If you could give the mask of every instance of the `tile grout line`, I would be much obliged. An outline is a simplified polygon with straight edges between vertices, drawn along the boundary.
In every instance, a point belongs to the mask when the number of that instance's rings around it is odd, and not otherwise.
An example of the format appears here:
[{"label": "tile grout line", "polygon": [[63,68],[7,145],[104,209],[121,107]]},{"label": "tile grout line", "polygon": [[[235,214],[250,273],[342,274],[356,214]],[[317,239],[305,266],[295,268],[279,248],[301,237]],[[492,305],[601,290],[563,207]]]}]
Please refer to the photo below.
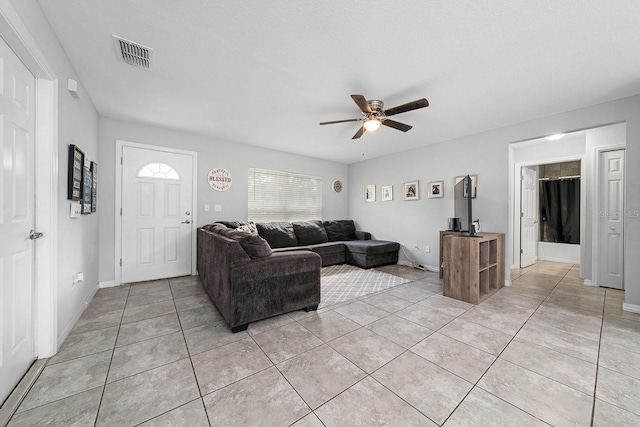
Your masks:
[{"label": "tile grout line", "polygon": [[95,415],[94,426],[97,426],[98,419],[102,405],[106,389],[112,362],[116,347],[122,324],[122,321],[124,317],[124,312],[126,308],[126,302],[130,295],[131,287],[130,284],[125,301],[120,321],[118,325],[118,331],[113,346],[111,350],[111,355],[108,366],[103,385],[102,386],[102,390],[99,401],[98,407]]},{"label": "tile grout line", "polygon": [[[512,343],[516,336],[520,331],[537,311],[539,307],[540,307],[562,280],[568,274],[568,270],[558,281],[546,297],[530,315],[527,319],[520,327],[501,351],[474,384],[464,397],[449,414],[443,423],[444,425],[448,420],[473,390],[477,387],[486,392],[512,406],[524,412],[541,421],[546,423],[545,421],[523,409],[478,386],[479,383],[504,352],[508,346]],[[525,272],[524,274],[513,280],[515,281],[526,274]],[[526,368],[522,367],[523,369],[527,369],[528,371],[533,372]]]},{"label": "tile grout line", "polygon": [[[198,390],[199,398],[194,400],[200,400],[203,407],[208,424],[211,426],[211,421],[209,418],[209,414],[204,403],[202,392],[200,386],[193,362],[191,351],[188,346],[182,323],[182,320],[179,313],[175,302],[175,298],[173,290],[169,279],[169,287],[172,298],[173,304],[176,311],[176,315],[178,319],[178,324],[180,325],[180,329],[185,347],[187,351],[187,356],[189,359],[189,361],[196,384],[197,390]],[[174,408],[167,411],[150,419],[156,418],[175,409]]]}]

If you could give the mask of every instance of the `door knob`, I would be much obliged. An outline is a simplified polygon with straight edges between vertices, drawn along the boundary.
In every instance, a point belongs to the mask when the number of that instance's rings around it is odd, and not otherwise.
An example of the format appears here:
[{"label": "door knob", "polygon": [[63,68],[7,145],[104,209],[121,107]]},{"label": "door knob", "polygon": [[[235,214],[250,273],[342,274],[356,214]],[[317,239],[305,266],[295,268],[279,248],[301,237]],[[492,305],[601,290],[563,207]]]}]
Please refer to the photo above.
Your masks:
[{"label": "door knob", "polygon": [[189,224],[192,222],[188,219],[182,222],[184,224]]},{"label": "door knob", "polygon": [[615,227],[613,226],[611,226],[610,229],[614,231],[615,231]]},{"label": "door knob", "polygon": [[36,232],[36,231],[32,229],[29,234],[29,239],[34,240],[39,238],[43,236],[43,233],[41,232]]}]

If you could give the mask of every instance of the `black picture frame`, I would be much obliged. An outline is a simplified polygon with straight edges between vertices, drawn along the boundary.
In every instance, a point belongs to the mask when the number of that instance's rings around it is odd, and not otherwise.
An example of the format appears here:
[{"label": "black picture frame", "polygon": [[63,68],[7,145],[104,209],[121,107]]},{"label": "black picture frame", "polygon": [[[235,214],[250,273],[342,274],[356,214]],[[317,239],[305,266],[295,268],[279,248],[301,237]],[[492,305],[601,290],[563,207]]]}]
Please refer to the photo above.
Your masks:
[{"label": "black picture frame", "polygon": [[67,197],[69,200],[78,201],[82,200],[82,193],[84,161],[85,157],[84,152],[75,145],[71,144],[69,146],[68,173],[68,193]]},{"label": "black picture frame", "polygon": [[98,168],[97,163],[91,161],[92,184],[92,197],[91,212],[93,213],[97,212],[97,196],[98,174]]},{"label": "black picture frame", "polygon": [[92,210],[92,193],[93,181],[91,169],[91,162],[87,161],[84,165],[83,171],[82,198],[82,214],[90,214]]}]

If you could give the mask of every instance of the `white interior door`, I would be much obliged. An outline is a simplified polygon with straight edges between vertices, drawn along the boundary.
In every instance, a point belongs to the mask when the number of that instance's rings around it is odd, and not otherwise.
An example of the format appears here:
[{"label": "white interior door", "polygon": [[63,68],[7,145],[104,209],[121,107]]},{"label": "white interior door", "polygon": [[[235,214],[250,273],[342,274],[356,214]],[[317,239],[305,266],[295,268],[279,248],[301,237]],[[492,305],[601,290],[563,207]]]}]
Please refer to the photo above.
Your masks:
[{"label": "white interior door", "polygon": [[122,282],[126,283],[178,276],[191,274],[192,256],[192,215],[193,157],[188,155],[150,149],[124,146],[122,154]]},{"label": "white interior door", "polygon": [[624,206],[624,182],[625,150],[617,150],[599,153],[599,175],[598,179],[599,185],[599,251],[597,255],[598,263],[598,285],[618,289],[623,289],[623,266]]},{"label": "white interior door", "polygon": [[35,91],[35,79],[2,39],[0,40],[0,157],[4,168],[0,176],[0,402],[4,401],[35,359],[33,329],[33,290],[34,244],[28,237],[34,226],[34,143],[35,120],[34,113]]},{"label": "white interior door", "polygon": [[534,264],[536,260],[536,248],[538,237],[538,214],[537,191],[537,169],[534,167],[521,167],[521,237],[520,241],[521,247],[520,254],[520,269]]}]

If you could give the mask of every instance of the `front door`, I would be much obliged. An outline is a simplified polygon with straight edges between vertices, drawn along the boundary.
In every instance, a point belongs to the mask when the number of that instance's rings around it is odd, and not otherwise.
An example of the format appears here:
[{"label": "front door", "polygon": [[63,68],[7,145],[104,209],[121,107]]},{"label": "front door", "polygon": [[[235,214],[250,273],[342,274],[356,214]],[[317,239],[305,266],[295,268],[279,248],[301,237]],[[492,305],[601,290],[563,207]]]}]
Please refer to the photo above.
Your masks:
[{"label": "front door", "polygon": [[600,153],[599,158],[599,226],[599,253],[597,257],[599,264],[597,285],[610,288],[623,289],[623,254],[624,218],[624,182],[625,150],[614,150]]},{"label": "front door", "polygon": [[127,283],[179,276],[191,274],[192,256],[192,217],[193,157],[189,155],[151,149],[123,146],[122,154],[122,282]]},{"label": "front door", "polygon": [[521,244],[520,269],[534,264],[536,260],[536,248],[538,232],[537,227],[538,220],[537,185],[537,169],[528,167],[521,167],[521,175]]},{"label": "front door", "polygon": [[3,164],[3,170],[0,174],[0,404],[4,401],[35,359],[33,327],[33,295],[34,243],[29,238],[30,230],[34,229],[34,142],[35,120],[34,114],[35,92],[35,79],[4,41],[0,38],[0,160]]}]

